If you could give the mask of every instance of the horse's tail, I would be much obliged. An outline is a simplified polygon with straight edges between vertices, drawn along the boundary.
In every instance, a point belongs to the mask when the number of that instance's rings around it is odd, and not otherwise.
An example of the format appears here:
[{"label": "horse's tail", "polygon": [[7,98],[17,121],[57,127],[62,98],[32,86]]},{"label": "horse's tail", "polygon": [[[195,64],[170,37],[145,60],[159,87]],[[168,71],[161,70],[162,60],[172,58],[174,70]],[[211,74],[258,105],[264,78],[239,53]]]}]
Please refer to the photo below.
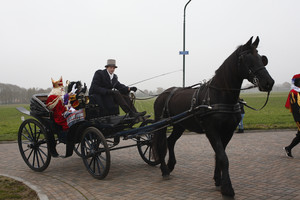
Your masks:
[{"label": "horse's tail", "polygon": [[153,138],[152,147],[152,151],[153,157],[155,160],[156,161],[160,161],[160,158],[164,158],[167,152],[167,141],[166,132],[166,128],[160,130],[155,132]]},{"label": "horse's tail", "polygon": [[[167,151],[167,136],[166,134],[167,128],[163,128],[155,132],[153,137],[152,144],[152,151],[153,157],[155,160],[156,161],[162,161],[159,159],[164,159],[166,155]],[[162,95],[165,93],[161,93],[157,98],[154,103],[155,120],[156,122],[160,120],[163,116],[164,109],[165,103],[165,95]]]}]

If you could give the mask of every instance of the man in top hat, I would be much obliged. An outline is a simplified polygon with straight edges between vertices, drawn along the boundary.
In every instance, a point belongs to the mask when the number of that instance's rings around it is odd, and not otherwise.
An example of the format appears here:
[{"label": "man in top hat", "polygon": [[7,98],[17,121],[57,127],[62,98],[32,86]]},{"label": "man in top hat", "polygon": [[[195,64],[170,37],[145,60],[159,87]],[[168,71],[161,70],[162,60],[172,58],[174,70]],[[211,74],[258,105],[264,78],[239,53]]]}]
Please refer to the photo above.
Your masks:
[{"label": "man in top hat", "polygon": [[[109,107],[113,107],[114,102],[118,104],[122,109],[126,113],[128,113],[130,117],[137,117],[145,115],[146,112],[137,112],[128,95],[130,91],[135,91],[138,89],[135,87],[128,87],[118,81],[118,77],[114,72],[117,67],[116,64],[116,60],[112,59],[108,59],[104,70],[97,70],[94,75],[89,92],[89,94],[94,96],[98,105],[103,105],[103,101],[107,100],[104,106]],[[108,98],[111,97],[111,100]]]},{"label": "man in top hat", "polygon": [[289,146],[284,147],[284,149],[286,153],[286,155],[292,158],[293,158],[291,151],[293,147],[295,147],[300,141],[300,74],[297,74],[293,76],[291,84],[291,90],[287,99],[285,107],[290,110],[291,113],[292,111],[293,117],[294,119],[298,128],[298,130],[295,138],[294,138]]}]

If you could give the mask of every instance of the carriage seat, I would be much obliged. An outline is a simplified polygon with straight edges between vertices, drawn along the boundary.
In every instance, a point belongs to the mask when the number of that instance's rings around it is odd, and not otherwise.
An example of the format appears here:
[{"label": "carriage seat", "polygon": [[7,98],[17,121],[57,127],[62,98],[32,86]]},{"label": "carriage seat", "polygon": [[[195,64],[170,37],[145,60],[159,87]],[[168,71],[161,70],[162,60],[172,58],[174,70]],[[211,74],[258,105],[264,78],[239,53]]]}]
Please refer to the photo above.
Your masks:
[{"label": "carriage seat", "polygon": [[53,113],[47,108],[46,103],[48,96],[48,94],[44,93],[40,94],[34,94],[31,99],[30,102],[30,114],[35,117],[43,121],[44,125],[45,125],[49,128],[55,132],[63,130],[62,129],[62,127],[55,123],[55,122],[53,119]]},{"label": "carriage seat", "polygon": [[48,94],[44,93],[40,94],[37,94],[33,95],[30,101],[30,114],[34,116],[43,117],[50,117],[50,113],[51,114],[49,110],[46,106],[46,102],[48,97]]},{"label": "carriage seat", "polygon": [[113,115],[118,115],[120,114],[119,109],[119,105],[115,103],[113,97],[110,95],[104,95],[94,94],[90,94],[89,97],[91,106],[92,105],[97,105],[98,115],[100,117],[108,116]]}]

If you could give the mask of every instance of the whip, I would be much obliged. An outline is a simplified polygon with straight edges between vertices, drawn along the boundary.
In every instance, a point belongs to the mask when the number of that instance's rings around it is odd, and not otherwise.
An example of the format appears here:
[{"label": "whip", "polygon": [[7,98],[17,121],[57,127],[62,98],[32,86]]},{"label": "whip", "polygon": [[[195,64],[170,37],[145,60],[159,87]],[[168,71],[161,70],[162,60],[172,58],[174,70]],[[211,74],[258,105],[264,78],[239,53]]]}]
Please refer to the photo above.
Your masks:
[{"label": "whip", "polygon": [[149,78],[136,82],[129,85],[127,86],[130,86],[138,84],[149,80],[163,76],[177,72],[182,71],[182,69],[178,70],[170,72],[169,72],[162,74]]}]

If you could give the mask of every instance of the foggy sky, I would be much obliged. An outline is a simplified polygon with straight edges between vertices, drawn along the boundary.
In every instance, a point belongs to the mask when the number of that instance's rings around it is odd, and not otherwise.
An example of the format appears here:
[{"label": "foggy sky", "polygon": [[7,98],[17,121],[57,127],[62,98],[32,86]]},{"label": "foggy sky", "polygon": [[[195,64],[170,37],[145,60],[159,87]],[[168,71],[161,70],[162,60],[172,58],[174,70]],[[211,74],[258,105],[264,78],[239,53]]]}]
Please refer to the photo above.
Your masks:
[{"label": "foggy sky", "polygon": [[[46,88],[51,87],[51,78],[58,79],[61,75],[64,80],[80,80],[89,86],[95,71],[104,68],[107,59],[113,58],[117,60],[118,67],[116,71],[120,81],[127,85],[165,73],[182,69],[183,64],[182,57],[179,53],[183,47],[183,9],[188,0],[89,0],[85,1],[81,0],[0,0],[0,7],[0,82],[13,84],[26,88]],[[298,49],[300,42],[300,1],[294,0],[255,0],[251,1],[239,0],[192,0],[187,8],[186,19],[186,50],[190,51],[186,58],[186,85],[192,85],[204,79],[208,80],[213,76],[214,72],[233,51],[240,45],[248,41],[251,36],[260,36],[259,53],[268,57],[269,61],[267,68],[277,85],[289,81],[295,73],[300,73],[299,66],[300,55]],[[182,72],[177,72],[172,74],[144,82],[135,86],[141,89],[155,89],[159,87],[167,88],[173,86],[182,86]]]}]

